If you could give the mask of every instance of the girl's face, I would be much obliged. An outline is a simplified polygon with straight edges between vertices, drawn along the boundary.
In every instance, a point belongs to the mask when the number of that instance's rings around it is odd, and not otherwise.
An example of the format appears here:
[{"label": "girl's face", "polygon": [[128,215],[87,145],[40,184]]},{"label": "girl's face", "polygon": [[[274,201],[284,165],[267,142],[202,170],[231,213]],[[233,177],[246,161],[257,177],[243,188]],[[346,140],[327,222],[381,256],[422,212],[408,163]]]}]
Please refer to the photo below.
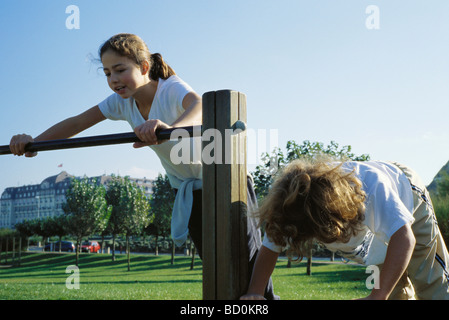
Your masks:
[{"label": "girl's face", "polygon": [[147,70],[144,66],[140,67],[127,57],[121,56],[111,50],[107,50],[102,57],[103,69],[107,79],[109,87],[115,92],[125,99],[135,95],[139,88],[150,81],[147,74]]}]

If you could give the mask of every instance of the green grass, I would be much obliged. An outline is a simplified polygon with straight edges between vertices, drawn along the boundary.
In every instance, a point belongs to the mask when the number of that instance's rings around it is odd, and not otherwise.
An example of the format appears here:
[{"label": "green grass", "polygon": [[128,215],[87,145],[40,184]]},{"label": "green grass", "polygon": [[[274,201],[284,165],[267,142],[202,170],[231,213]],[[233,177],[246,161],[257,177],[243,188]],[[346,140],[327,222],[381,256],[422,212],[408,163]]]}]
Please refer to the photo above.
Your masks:
[{"label": "green grass", "polygon": [[[0,266],[0,300],[31,300],[35,299],[62,300],[118,300],[202,300],[202,263],[197,257],[194,270],[190,270],[190,257],[176,256],[174,266],[170,262],[170,256],[138,255],[131,255],[131,271],[127,271],[127,260],[125,255],[116,255],[116,261],[111,261],[111,255],[91,254],[80,254],[79,268],[80,276],[80,289],[67,289],[66,280],[72,273],[66,273],[67,266],[75,265],[75,254],[41,253],[23,253],[20,267],[7,268]],[[324,263],[313,263],[311,276],[306,275],[305,263],[293,264],[291,268],[286,268],[286,261],[280,259],[273,275],[275,291],[284,300],[317,300],[321,299],[334,300],[358,298],[368,294],[365,284],[366,275],[363,267],[352,265]]]},{"label": "green grass", "polygon": [[90,254],[80,254],[79,267],[80,289],[67,289],[66,280],[72,273],[66,273],[66,268],[70,265],[75,265],[75,254],[31,253],[22,258],[21,267],[5,269],[0,269],[0,299],[16,299],[27,300],[36,299],[65,300],[80,299],[111,300],[115,299],[134,300],[147,299],[152,300],[201,299],[202,285],[202,274],[201,264],[198,258],[194,271],[190,269],[190,259],[186,257],[176,257],[174,266],[170,264],[170,256],[138,255],[131,255],[131,271],[127,271],[127,259],[125,255],[116,255],[116,261],[113,262],[110,255]]},{"label": "green grass", "polygon": [[291,268],[286,267],[288,261],[279,259],[272,278],[275,291],[283,300],[346,300],[363,297],[367,296],[370,292],[366,287],[366,280],[369,275],[365,273],[365,267],[359,265],[327,262],[318,262],[312,263],[312,273],[310,276],[306,274],[306,263],[292,264]]}]

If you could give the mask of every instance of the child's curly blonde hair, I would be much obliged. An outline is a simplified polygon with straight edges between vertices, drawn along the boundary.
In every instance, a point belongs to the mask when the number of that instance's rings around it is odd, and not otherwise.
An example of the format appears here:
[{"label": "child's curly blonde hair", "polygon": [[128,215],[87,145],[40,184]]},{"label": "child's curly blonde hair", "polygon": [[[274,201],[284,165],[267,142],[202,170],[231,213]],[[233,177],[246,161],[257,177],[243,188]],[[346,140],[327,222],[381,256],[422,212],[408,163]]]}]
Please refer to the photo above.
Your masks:
[{"label": "child's curly blonde hair", "polygon": [[285,167],[275,180],[269,193],[262,203],[258,213],[261,226],[265,227],[266,232],[272,242],[283,247],[289,247],[289,253],[297,255],[301,259],[306,255],[308,249],[314,240],[324,243],[341,242],[348,242],[351,236],[357,233],[364,218],[365,202],[365,193],[362,189],[362,185],[359,179],[352,172],[348,173],[343,171],[340,164],[332,164],[327,160],[295,160]]}]

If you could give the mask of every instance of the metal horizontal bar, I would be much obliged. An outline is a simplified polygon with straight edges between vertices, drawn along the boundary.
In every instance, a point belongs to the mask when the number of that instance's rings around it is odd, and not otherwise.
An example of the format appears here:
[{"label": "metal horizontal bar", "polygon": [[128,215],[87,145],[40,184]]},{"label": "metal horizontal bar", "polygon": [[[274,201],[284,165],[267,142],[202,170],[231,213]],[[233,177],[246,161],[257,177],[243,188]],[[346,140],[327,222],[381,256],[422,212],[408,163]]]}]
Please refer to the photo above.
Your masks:
[{"label": "metal horizontal bar", "polygon": [[[30,152],[46,151],[64,149],[78,148],[98,146],[139,142],[139,140],[134,132],[130,132],[124,133],[103,135],[74,138],[33,142],[26,145],[25,151]],[[187,127],[182,127],[159,130],[156,134],[159,140],[170,140],[170,137],[173,131],[178,130],[184,130],[192,137],[197,135],[201,135],[201,126],[191,126]],[[0,146],[0,155],[12,154],[8,145]]]}]

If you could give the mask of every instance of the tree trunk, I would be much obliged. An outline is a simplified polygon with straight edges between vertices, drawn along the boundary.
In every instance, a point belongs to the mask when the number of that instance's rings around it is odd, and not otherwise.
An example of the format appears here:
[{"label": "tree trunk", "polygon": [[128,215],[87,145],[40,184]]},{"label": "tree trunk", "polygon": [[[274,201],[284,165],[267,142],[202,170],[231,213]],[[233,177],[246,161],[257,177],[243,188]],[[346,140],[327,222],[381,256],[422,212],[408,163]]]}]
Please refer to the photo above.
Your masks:
[{"label": "tree trunk", "polygon": [[78,238],[77,238],[75,250],[76,254],[76,264],[77,268],[79,264],[79,258],[80,244],[82,239]]},{"label": "tree trunk", "polygon": [[5,264],[7,264],[8,263],[7,258],[8,260],[9,245],[9,238],[7,235],[6,240],[6,251],[5,260]]},{"label": "tree trunk", "polygon": [[115,261],[115,234],[113,234],[113,238],[112,249],[112,261]]},{"label": "tree trunk", "polygon": [[192,254],[191,265],[190,270],[193,270],[194,269],[195,259],[196,247],[193,245],[191,245],[191,256]]},{"label": "tree trunk", "polygon": [[307,257],[307,275],[309,275],[310,276],[312,272],[311,271],[312,259],[311,255]]},{"label": "tree trunk", "polygon": [[129,242],[129,237],[130,236],[126,235],[126,246],[128,267],[128,271],[130,271],[130,257]]},{"label": "tree trunk", "polygon": [[22,243],[22,238],[20,235],[19,239],[19,243],[18,256],[18,267],[20,267],[21,263],[21,259]]},{"label": "tree trunk", "polygon": [[175,243],[173,239],[172,240],[172,246],[171,261],[171,265],[175,264],[174,263],[175,249]]},{"label": "tree trunk", "polygon": [[12,263],[14,266],[15,262],[15,244],[16,240],[15,242],[15,237],[13,237],[12,253]]},{"label": "tree trunk", "polygon": [[155,254],[157,257],[158,253],[158,235],[156,235],[155,246]]}]

